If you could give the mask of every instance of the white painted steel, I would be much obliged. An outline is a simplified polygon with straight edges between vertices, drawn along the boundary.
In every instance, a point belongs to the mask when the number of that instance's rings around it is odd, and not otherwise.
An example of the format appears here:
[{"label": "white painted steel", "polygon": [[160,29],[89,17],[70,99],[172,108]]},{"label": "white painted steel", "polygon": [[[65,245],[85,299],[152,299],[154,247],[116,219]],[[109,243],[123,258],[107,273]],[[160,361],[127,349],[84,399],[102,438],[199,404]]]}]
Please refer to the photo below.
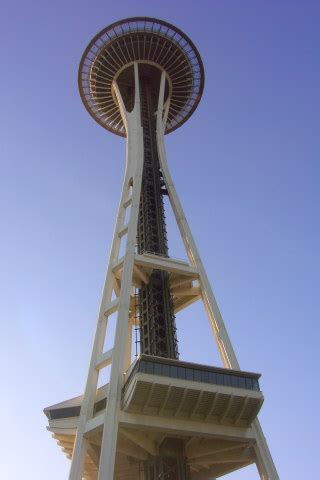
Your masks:
[{"label": "white painted steel", "polygon": [[[115,459],[119,425],[143,425],[162,429],[164,433],[174,428],[185,433],[181,420],[129,414],[120,410],[121,392],[124,380],[124,373],[129,367],[131,362],[132,320],[130,313],[132,287],[134,274],[143,282],[147,283],[150,271],[155,268],[161,269],[179,275],[175,281],[176,291],[186,297],[183,301],[187,306],[201,296],[224,366],[236,370],[240,368],[202,262],[173,183],[167,164],[164,143],[165,126],[170,104],[170,97],[164,102],[166,73],[162,70],[157,115],[157,142],[160,165],[170,201],[189,260],[190,265],[171,259],[148,254],[140,255],[136,254],[136,240],[143,167],[143,131],[141,126],[138,63],[134,62],[135,91],[135,103],[132,111],[127,113],[116,82],[113,85],[127,133],[126,154],[126,170],[102,297],[89,369],[74,446],[69,480],[81,480],[83,476],[84,461],[89,447],[86,435],[94,429],[103,426],[103,432],[99,467],[98,480],[113,480]],[[227,436],[231,434],[253,439],[259,473],[262,480],[278,480],[279,478],[258,420],[256,420],[251,428],[247,429],[208,425],[204,422],[193,422],[194,433],[203,432]],[[111,363],[111,369],[106,411],[93,418],[93,410],[100,370]],[[115,337],[113,348],[107,352],[103,352],[108,318],[113,312],[117,312],[117,319]],[[126,236],[125,255],[119,260],[120,242]],[[182,286],[195,279],[200,283],[196,288]],[[126,209],[131,206],[129,220],[124,224]],[[117,296],[117,300],[111,301],[113,289]],[[196,294],[194,299],[190,298],[191,294]],[[145,440],[139,438],[140,444]]]},{"label": "white painted steel", "polygon": [[[135,82],[135,102],[134,109],[130,113],[126,111],[116,82],[114,86],[121,112],[127,131],[126,166],[124,183],[120,201],[107,272],[104,286],[93,348],[77,432],[73,453],[69,480],[81,480],[83,473],[84,461],[88,445],[85,435],[87,422],[92,418],[99,371],[96,367],[102,356],[107,324],[107,318],[105,314],[111,301],[112,292],[116,280],[113,270],[113,266],[119,255],[121,237],[119,233],[123,232],[126,207],[131,204],[130,218],[128,222],[126,249],[123,265],[123,274],[119,296],[117,300],[117,321],[113,351],[107,404],[104,421],[104,434],[102,440],[98,480],[112,479],[113,475],[117,437],[121,390],[125,368],[128,364],[129,353],[127,344],[129,311],[138,217],[143,163],[143,139],[140,115],[140,100],[138,74],[138,67],[135,62],[134,66]],[[132,186],[131,196],[129,193]]]},{"label": "white painted steel", "polygon": [[[165,77],[163,72],[161,81],[157,117],[157,141],[159,160],[169,198],[189,260],[192,266],[198,270],[200,287],[203,301],[219,352],[225,367],[236,370],[241,370],[233,348],[222,317],[201,259],[177,193],[167,164],[164,140],[165,123],[163,117],[163,101],[164,95]],[[253,428],[257,442],[255,447],[257,458],[257,466],[262,480],[278,480],[279,478],[265,438],[258,420],[254,421]]]}]

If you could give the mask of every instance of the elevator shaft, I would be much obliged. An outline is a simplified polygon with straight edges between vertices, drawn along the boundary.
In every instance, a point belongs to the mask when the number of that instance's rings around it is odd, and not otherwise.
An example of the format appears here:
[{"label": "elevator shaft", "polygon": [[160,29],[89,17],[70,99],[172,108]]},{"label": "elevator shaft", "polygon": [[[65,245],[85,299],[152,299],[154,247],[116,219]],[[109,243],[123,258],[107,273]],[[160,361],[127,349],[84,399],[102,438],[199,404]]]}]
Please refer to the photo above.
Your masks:
[{"label": "elevator shaft", "polygon": [[[138,225],[138,252],[157,254],[163,256],[168,256],[168,249],[164,209],[163,196],[166,192],[158,157],[156,130],[156,113],[158,101],[158,92],[148,77],[140,78],[141,118],[143,130],[144,152],[144,161]],[[140,351],[145,354],[178,359],[178,353],[175,322],[170,286],[170,279],[168,271],[154,270],[150,276],[148,284],[142,286],[139,290],[140,318]],[[142,469],[144,473],[144,480],[189,480],[190,471],[186,461],[184,440],[166,438],[160,446],[158,456],[150,456],[148,460],[142,462]]]},{"label": "elevator shaft", "polygon": [[[156,114],[159,93],[154,91],[154,83],[147,77],[141,76],[140,81],[141,109],[141,119],[143,130],[144,154],[144,162],[141,195],[140,200],[137,241],[138,240],[138,253],[150,253],[168,257],[168,250],[163,199],[164,189],[164,183],[159,163],[156,134]],[[168,271],[154,270],[150,276],[148,284],[142,286],[139,290],[140,320],[140,351],[145,354],[178,359],[178,353],[175,322],[170,287],[170,281]]]}]

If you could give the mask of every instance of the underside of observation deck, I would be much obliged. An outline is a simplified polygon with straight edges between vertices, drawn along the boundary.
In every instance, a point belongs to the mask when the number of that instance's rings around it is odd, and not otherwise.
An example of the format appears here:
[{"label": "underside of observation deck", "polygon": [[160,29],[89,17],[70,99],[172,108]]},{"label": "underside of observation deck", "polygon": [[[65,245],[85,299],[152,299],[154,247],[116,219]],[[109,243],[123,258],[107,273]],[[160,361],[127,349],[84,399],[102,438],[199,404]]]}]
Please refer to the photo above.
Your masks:
[{"label": "underside of observation deck", "polygon": [[200,55],[193,43],[183,32],[167,22],[145,17],[134,17],[117,22],[104,29],[93,38],[85,51],[80,64],[78,81],[81,97],[88,111],[99,124],[114,133],[123,136],[127,136],[113,87],[113,83],[123,71],[135,62],[152,65],[166,71],[170,88],[170,107],[165,132],[169,133],[177,128],[187,120],[198,106],[204,88],[204,70]]},{"label": "underside of observation deck", "polygon": [[[255,462],[256,458],[254,450],[255,438],[250,427],[260,408],[263,400],[258,381],[259,375],[247,372],[241,372],[149,356],[141,356],[127,373],[126,380],[122,394],[122,408],[117,446],[115,479],[124,480],[136,480],[152,478],[155,469],[167,467],[159,464],[159,459],[164,458],[167,466],[182,469],[180,477],[176,475],[164,477],[169,479],[186,478],[193,480],[215,478]],[[44,409],[49,421],[49,430],[67,457],[71,458],[82,398],[78,397]],[[103,417],[108,393],[108,384],[97,391],[92,428],[87,438],[90,445],[85,462],[85,479],[96,479],[100,453]],[[149,467],[149,476],[141,476],[142,472],[147,475]],[[180,464],[176,462],[176,458],[181,458]]]}]

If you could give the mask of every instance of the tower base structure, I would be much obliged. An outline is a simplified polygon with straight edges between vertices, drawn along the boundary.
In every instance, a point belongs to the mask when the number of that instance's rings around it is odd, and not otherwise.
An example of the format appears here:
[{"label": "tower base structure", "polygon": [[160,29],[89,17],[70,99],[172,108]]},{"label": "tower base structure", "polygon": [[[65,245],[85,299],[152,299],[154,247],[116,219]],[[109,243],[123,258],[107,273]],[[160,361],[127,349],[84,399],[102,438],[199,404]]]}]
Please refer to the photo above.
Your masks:
[{"label": "tower base structure", "polygon": [[[141,355],[131,366],[126,374],[122,390],[115,470],[117,479],[140,479],[153,480],[159,478],[178,479],[210,479],[220,476],[258,461],[255,449],[256,445],[256,437],[252,426],[263,402],[263,396],[260,390],[258,381],[259,375],[247,372],[207,366],[153,356]],[[48,408],[44,411],[49,419],[49,429],[67,455],[71,457],[83,397],[79,397]],[[100,457],[103,421],[108,392],[108,385],[98,390],[95,405],[95,412],[91,422],[92,429],[87,437],[90,446],[88,450],[84,467],[86,478],[97,478],[98,466],[95,462]],[[127,465],[130,471],[124,475]]]},{"label": "tower base structure", "polygon": [[[163,22],[134,19],[113,27],[115,34],[102,32],[87,50],[82,65],[88,88],[88,104],[95,116],[110,99],[111,93],[105,95],[100,86],[104,79],[111,78],[112,98],[120,114],[122,124],[110,120],[106,127],[116,133],[126,132],[127,142],[126,170],[109,260],[85,390],[83,395],[44,409],[49,422],[48,429],[71,461],[69,480],[93,479],[98,480],[187,480],[214,479],[255,462],[262,480],[279,480],[278,475],[257,417],[263,401],[258,374],[241,371],[169,171],[164,146],[164,136],[169,127],[175,129],[180,115],[189,116],[195,107],[191,106],[183,113],[179,104],[195,82],[194,46],[179,30]],[[188,262],[170,258],[166,250],[154,252],[137,248],[137,238],[143,237],[145,225],[141,220],[141,201],[146,153],[149,147],[141,112],[140,75],[146,64],[158,69],[157,104],[154,112],[155,126],[154,137],[159,173],[169,200],[185,247]],[[196,364],[178,360],[172,319],[174,315],[201,298],[203,303],[224,368]],[[152,326],[140,305],[137,314],[135,289],[145,293],[155,276],[164,280],[161,288],[171,293],[167,306],[166,334],[167,344],[159,342],[159,357],[150,343]],[[143,340],[147,354],[140,353],[132,364],[132,329],[142,324],[148,332]],[[108,74],[103,41],[107,43],[115,63],[128,56],[130,61],[119,67],[117,73]],[[113,313],[117,316],[113,347],[105,352],[104,347],[108,320]],[[108,384],[98,389],[99,374],[110,365],[110,378]],[[109,103],[105,114],[111,119],[113,110]],[[125,244],[124,255],[120,255],[121,241]],[[162,318],[158,308],[153,318]],[[180,82],[187,70],[189,76]],[[98,99],[96,106],[89,102]]]}]

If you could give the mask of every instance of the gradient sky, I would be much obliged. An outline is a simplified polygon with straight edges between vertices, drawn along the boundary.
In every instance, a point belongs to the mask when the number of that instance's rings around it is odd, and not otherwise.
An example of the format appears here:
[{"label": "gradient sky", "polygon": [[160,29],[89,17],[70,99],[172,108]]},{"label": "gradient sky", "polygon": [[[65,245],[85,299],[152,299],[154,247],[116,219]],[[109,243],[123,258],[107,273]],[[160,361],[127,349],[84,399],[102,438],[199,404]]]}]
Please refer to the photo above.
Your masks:
[{"label": "gradient sky", "polygon": [[[97,314],[124,169],[125,141],[107,132],[92,120],[81,103],[77,88],[77,71],[82,52],[92,37],[105,26],[121,18],[138,15],[154,16],[171,22],[189,35],[202,55],[207,79],[202,102],[188,123],[167,137],[167,154],[175,182],[242,368],[262,373],[261,386],[266,397],[260,419],[281,479],[315,479],[318,471],[319,396],[318,361],[320,296],[319,291],[319,169],[320,1],[304,0],[202,0],[120,1],[23,0],[3,3],[1,15],[1,102],[0,125],[1,147],[1,255],[0,286],[2,393],[1,397],[2,429],[0,455],[1,479],[54,480],[67,478],[69,464],[47,431],[43,408],[83,392]],[[201,303],[177,315],[181,359],[221,365]],[[171,256],[184,257],[181,241],[168,211],[168,228]],[[259,478],[254,466],[224,478],[250,480]]]}]

